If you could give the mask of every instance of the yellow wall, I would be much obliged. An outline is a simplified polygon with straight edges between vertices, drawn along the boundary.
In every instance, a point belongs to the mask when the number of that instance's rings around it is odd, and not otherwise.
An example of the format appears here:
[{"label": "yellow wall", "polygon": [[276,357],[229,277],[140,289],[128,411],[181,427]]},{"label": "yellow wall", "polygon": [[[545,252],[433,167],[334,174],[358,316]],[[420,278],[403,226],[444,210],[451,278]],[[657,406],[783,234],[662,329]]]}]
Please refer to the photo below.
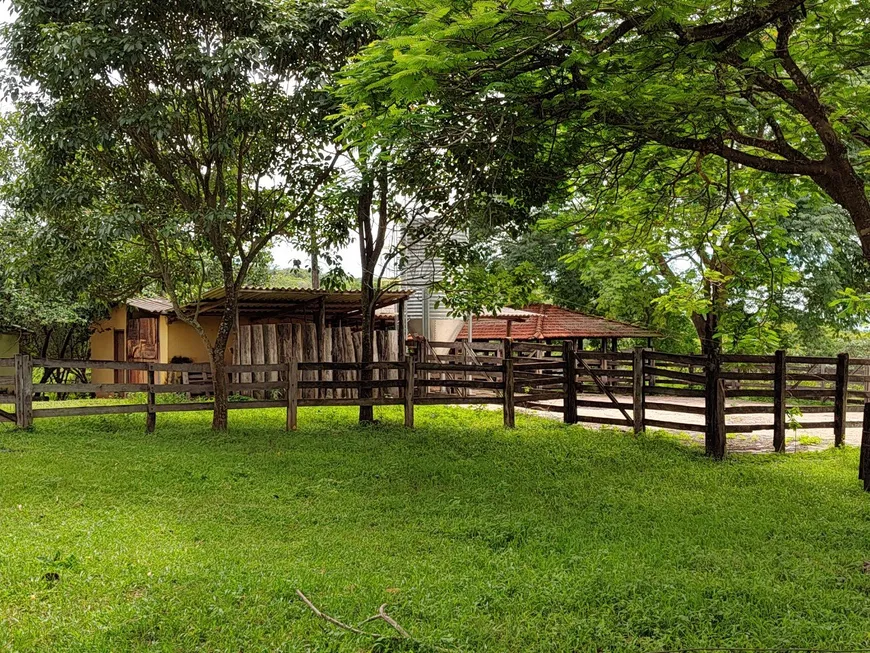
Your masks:
[{"label": "yellow wall", "polygon": [[[207,350],[198,333],[190,326],[178,319],[168,324],[166,341],[167,345],[167,357],[165,362],[169,362],[174,356],[181,356],[189,358],[196,362],[209,362],[210,359]],[[213,342],[216,336],[220,323],[220,318],[205,316],[200,318],[200,322],[209,338]],[[234,345],[235,336],[231,334],[225,358],[227,363],[231,363],[231,350]],[[161,340],[164,338],[161,330]],[[161,350],[164,342],[161,341]]]},{"label": "yellow wall", "polygon": [[[94,325],[90,340],[91,352],[90,356],[92,360],[114,360],[114,330],[118,329],[126,331],[127,315],[126,305],[118,305],[111,310],[109,318]],[[92,383],[114,383],[114,370],[92,370]]]},{"label": "yellow wall", "polygon": [[[16,333],[0,333],[0,358],[12,358],[19,353],[19,335]],[[0,378],[5,377],[14,377],[14,367],[0,367]],[[4,390],[8,387],[4,384],[0,384],[0,390]]]},{"label": "yellow wall", "polygon": [[[189,358],[196,362],[209,362],[209,357],[205,346],[197,332],[191,327],[178,319],[170,321],[169,316],[161,315],[158,324],[158,363],[168,363],[175,355]],[[114,360],[114,329],[123,329],[126,333],[127,317],[127,305],[121,305],[112,309],[109,318],[96,324],[90,339],[92,360]],[[219,328],[220,317],[201,317],[200,321],[209,337],[213,341]],[[114,370],[92,370],[92,383],[114,383]],[[229,364],[232,360],[231,348],[234,347],[235,335],[231,334],[225,359]]]}]

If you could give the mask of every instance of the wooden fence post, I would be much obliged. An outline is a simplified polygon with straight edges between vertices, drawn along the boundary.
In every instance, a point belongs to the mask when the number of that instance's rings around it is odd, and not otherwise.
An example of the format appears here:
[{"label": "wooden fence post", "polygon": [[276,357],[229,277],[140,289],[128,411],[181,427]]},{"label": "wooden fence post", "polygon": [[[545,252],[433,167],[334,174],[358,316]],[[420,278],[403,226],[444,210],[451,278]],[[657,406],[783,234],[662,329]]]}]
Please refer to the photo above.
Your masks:
[{"label": "wooden fence post", "polygon": [[21,429],[31,428],[33,416],[32,411],[33,387],[33,369],[31,357],[27,354],[16,354],[14,358],[15,375],[14,380],[16,426]]},{"label": "wooden fence post", "polygon": [[404,427],[409,428],[414,428],[414,405],[415,383],[415,362],[414,357],[408,356],[405,360],[405,373],[404,410]]},{"label": "wooden fence post", "polygon": [[865,402],[863,412],[863,423],[859,465],[859,479],[863,480],[864,490],[870,492],[870,402]]},{"label": "wooden fence post", "polygon": [[287,390],[286,429],[289,431],[296,431],[298,426],[298,385],[299,381],[298,364],[298,360],[292,358],[288,364],[287,379]]},{"label": "wooden fence post", "polygon": [[775,362],[773,388],[774,392],[773,402],[774,406],[774,425],[773,444],[775,452],[785,452],[786,407],[787,367],[786,354],[785,350],[777,350],[775,353]]},{"label": "wooden fence post", "polygon": [[574,343],[570,340],[564,340],[562,354],[564,365],[564,382],[563,389],[564,393],[563,404],[563,421],[567,424],[577,424],[577,400],[576,377],[576,353],[574,349]]},{"label": "wooden fence post", "polygon": [[[503,406],[504,426],[507,428],[515,428],[514,380],[513,359],[506,356],[503,362],[503,381],[504,385],[503,396],[504,402]],[[511,353],[509,348],[506,353]]]},{"label": "wooden fence post", "polygon": [[840,447],[844,445],[847,416],[849,369],[849,353],[841,353],[837,355],[836,376],[835,398],[834,417],[834,430],[835,446]]},{"label": "wooden fence post", "polygon": [[155,410],[156,400],[156,395],[154,391],[155,379],[155,372],[152,364],[149,364],[147,372],[147,381],[148,385],[147,398],[146,427],[146,433],[154,433],[156,424],[156,414]]},{"label": "wooden fence post", "polygon": [[724,403],[725,396],[724,381],[720,378],[721,368],[721,355],[718,350],[708,354],[706,367],[705,402],[706,415],[705,448],[706,454],[717,460],[724,458],[726,445],[726,433]]},{"label": "wooden fence post", "polygon": [[644,372],[645,350],[643,347],[635,347],[633,359],[633,415],[634,433],[637,434],[645,430],[644,381]]}]

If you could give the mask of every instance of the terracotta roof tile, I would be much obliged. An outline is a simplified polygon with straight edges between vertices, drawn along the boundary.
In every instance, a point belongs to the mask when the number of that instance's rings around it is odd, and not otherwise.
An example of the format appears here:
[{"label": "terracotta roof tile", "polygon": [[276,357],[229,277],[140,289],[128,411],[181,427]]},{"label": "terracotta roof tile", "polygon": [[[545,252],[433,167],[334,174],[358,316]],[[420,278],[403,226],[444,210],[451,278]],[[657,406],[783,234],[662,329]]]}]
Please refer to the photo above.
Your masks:
[{"label": "terracotta roof tile", "polygon": [[[662,337],[659,333],[642,327],[586,314],[549,304],[530,304],[521,310],[539,314],[522,322],[512,322],[510,336],[516,341],[574,338],[639,338]],[[507,320],[475,316],[472,325],[472,336],[474,340],[487,340],[507,337]],[[467,338],[467,325],[461,331],[457,339]]]}]

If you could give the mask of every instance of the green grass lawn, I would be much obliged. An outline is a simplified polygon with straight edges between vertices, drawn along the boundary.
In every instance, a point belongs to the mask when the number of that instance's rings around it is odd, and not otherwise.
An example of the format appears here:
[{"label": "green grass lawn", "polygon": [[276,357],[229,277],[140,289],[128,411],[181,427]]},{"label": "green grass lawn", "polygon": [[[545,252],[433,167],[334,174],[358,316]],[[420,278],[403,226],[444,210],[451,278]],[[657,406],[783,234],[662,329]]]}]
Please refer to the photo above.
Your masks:
[{"label": "green grass lawn", "polygon": [[[0,425],[0,650],[346,651],[399,650],[396,646],[336,630],[316,618],[294,594],[299,587],[324,611],[355,625],[382,605],[423,644],[406,650],[517,651],[646,651],[707,646],[852,647],[870,646],[870,575],[863,568],[870,555],[870,498],[856,481],[857,449],[790,455],[742,455],[717,464],[673,437],[588,430],[520,414],[516,431],[501,429],[501,413],[454,408],[418,410],[416,431],[402,429],[400,410],[381,410],[382,425],[356,427],[353,409],[301,409],[299,433],[283,432],[284,411],[233,411],[229,434],[212,434],[207,413],[159,415],[156,434],[145,435],[142,415],[39,421],[31,433]],[[387,634],[386,624],[366,624]]]}]

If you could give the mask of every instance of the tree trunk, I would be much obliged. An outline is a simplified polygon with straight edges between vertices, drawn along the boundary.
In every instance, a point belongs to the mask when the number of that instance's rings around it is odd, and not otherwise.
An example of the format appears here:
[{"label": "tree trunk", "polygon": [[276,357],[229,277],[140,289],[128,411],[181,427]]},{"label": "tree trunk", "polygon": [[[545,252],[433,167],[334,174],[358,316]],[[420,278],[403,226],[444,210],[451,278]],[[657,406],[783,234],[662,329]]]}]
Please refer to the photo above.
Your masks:
[{"label": "tree trunk", "polygon": [[[373,328],[374,276],[376,260],[372,235],[372,217],[371,213],[374,194],[374,184],[368,179],[363,185],[357,207],[357,217],[360,245],[362,274],[361,281],[361,313],[362,319],[360,368],[359,379],[364,383],[372,379],[372,370],[365,365],[373,362],[372,332]],[[373,406],[361,406],[359,408],[359,423],[369,423],[374,421]],[[361,399],[371,397],[371,391],[360,384],[359,395]]]},{"label": "tree trunk", "polygon": [[226,371],[225,354],[226,346],[219,352],[216,348],[210,349],[212,374],[214,390],[214,407],[213,414],[212,429],[216,431],[226,431],[228,427],[228,384]]},{"label": "tree trunk", "polygon": [[848,213],[859,236],[865,260],[870,261],[870,199],[868,199],[864,181],[854,170],[848,161],[833,163],[834,170],[830,173],[813,177],[815,182],[838,204]]},{"label": "tree trunk", "polygon": [[714,308],[710,309],[706,315],[696,314],[692,314],[691,319],[699,340],[702,354],[706,355],[718,350],[720,347],[720,342],[717,337],[718,333],[719,317]]},{"label": "tree trunk", "polygon": [[[360,372],[360,378],[363,383],[372,380],[373,376],[372,370],[364,366],[374,361],[373,337],[374,325],[374,299],[373,276],[372,270],[363,268],[362,281],[362,308],[361,351],[361,360],[363,366]],[[362,423],[374,421],[374,412],[372,406],[360,406],[359,415],[359,421]],[[361,385],[359,393],[361,398],[370,398],[372,393],[370,388],[366,388]]]}]

